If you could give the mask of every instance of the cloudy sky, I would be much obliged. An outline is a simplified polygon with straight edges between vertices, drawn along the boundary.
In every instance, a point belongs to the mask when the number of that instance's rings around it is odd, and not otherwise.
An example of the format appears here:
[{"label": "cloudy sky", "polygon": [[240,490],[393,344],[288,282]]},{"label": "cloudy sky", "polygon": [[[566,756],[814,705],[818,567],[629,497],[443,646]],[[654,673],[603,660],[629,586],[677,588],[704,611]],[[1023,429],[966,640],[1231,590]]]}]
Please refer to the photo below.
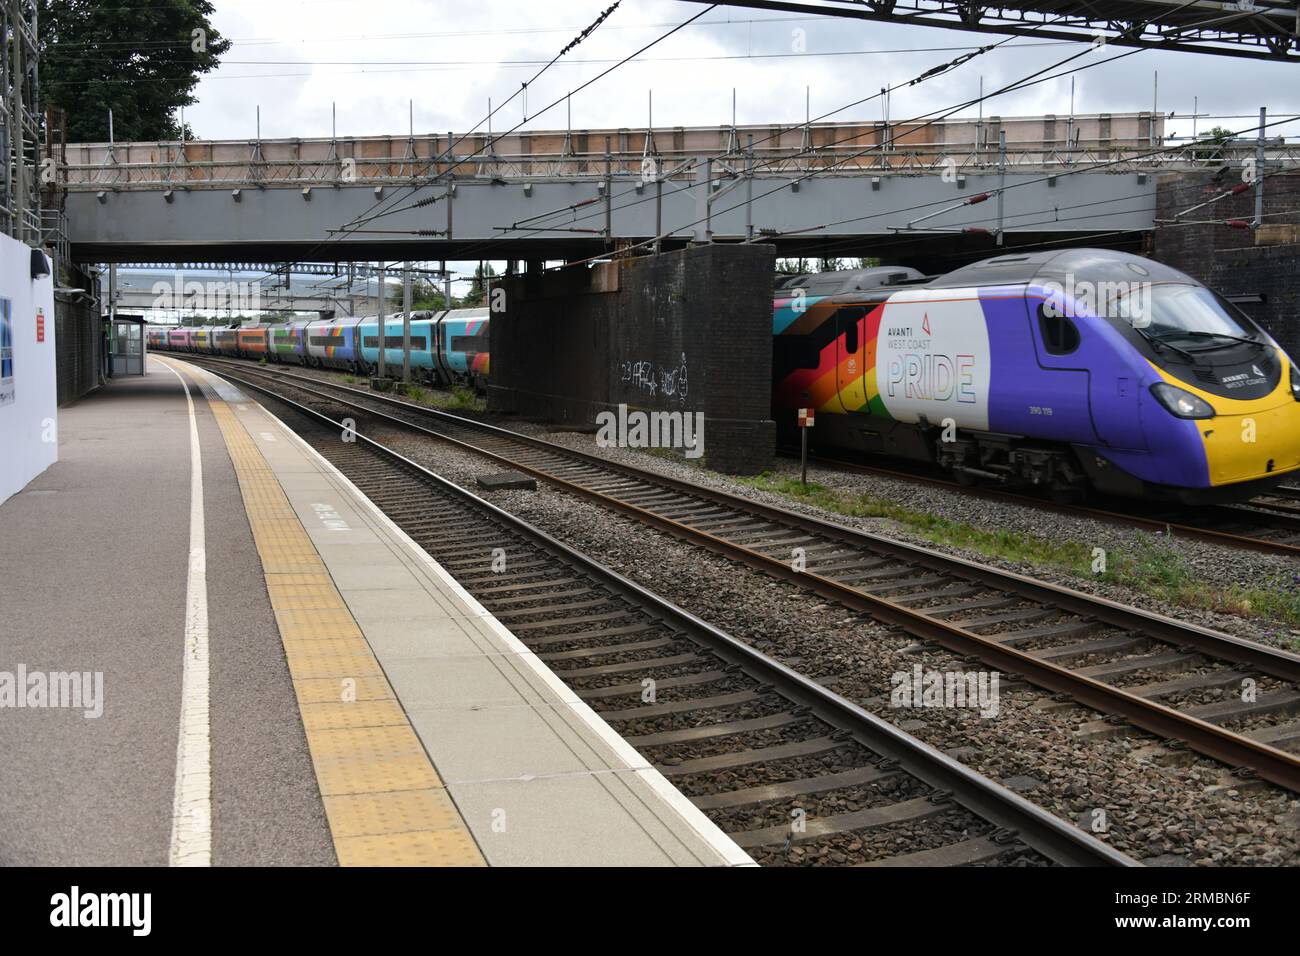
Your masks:
[{"label": "cloudy sky", "polygon": [[[263,137],[329,135],[331,104],[336,104],[339,135],[405,133],[410,102],[417,132],[465,131],[482,123],[490,98],[499,105],[613,0],[476,0],[215,0],[214,26],[234,42],[219,69],[203,79],[185,119],[204,138],[250,138],[255,132],[255,108],[261,105]],[[647,91],[653,91],[655,125],[717,125],[731,119],[733,87],[739,123],[794,123],[803,118],[806,87],[815,117],[1001,36],[719,7],[572,98],[574,128],[636,126],[646,123]],[[1150,110],[1155,72],[1159,72],[1159,109],[1190,115],[1196,97],[1202,113],[1255,116],[1261,104],[1276,113],[1300,111],[1300,83],[1294,66],[1194,54],[1145,52],[1076,75],[1076,112]],[[704,9],[703,5],[675,0],[625,0],[604,25],[528,90],[529,115]],[[943,76],[893,95],[891,118],[902,119],[973,98],[982,78],[988,91],[1079,51],[1080,45],[1018,39]],[[1063,78],[986,103],[985,114],[1017,115],[1070,112],[1070,79]],[[564,105],[530,121],[527,128],[564,128]],[[516,99],[493,122],[498,131],[520,122],[523,102]],[[879,103],[873,102],[834,116],[838,119],[878,119]],[[1200,121],[1236,129],[1250,125],[1250,119]],[[1117,48],[1088,54],[1075,67],[1123,51]],[[1300,136],[1300,122],[1287,131]]]},{"label": "cloudy sky", "polygon": [[[200,138],[252,139],[259,105],[264,138],[329,136],[333,105],[339,135],[405,134],[411,107],[417,134],[482,129],[490,98],[498,106],[598,16],[613,0],[215,0],[214,26],[234,43],[219,69],[203,78],[185,119]],[[528,129],[564,129],[564,95],[697,14],[701,17],[571,98],[573,128],[639,127],[646,123],[648,91],[653,91],[655,126],[721,125],[731,121],[733,93],[738,124],[796,124],[804,118],[806,89],[815,118],[1004,36],[722,7],[672,0],[624,0],[603,25],[527,90]],[[1141,51],[1116,63],[1076,73],[1075,112],[1121,112],[1151,109],[1155,74],[1159,72],[1159,110],[1189,115],[1197,102],[1202,131],[1214,125],[1240,130],[1249,127],[1262,104],[1273,114],[1300,113],[1298,66],[1193,54]],[[988,92],[1079,52],[1085,45],[1017,38],[949,73],[893,94],[890,115],[895,121],[949,107]],[[1072,83],[1067,77],[987,101],[984,115],[1069,114]],[[521,97],[502,110],[492,124],[495,131],[511,128],[524,117]],[[878,100],[827,117],[836,120],[878,120]],[[1075,68],[1125,51],[1117,48],[1091,52],[1069,65]],[[1172,121],[1170,133],[1191,133],[1191,123]],[[1273,129],[1300,138],[1300,123]],[[468,275],[473,264],[456,263],[458,275]],[[561,104],[538,117],[544,105]]]}]

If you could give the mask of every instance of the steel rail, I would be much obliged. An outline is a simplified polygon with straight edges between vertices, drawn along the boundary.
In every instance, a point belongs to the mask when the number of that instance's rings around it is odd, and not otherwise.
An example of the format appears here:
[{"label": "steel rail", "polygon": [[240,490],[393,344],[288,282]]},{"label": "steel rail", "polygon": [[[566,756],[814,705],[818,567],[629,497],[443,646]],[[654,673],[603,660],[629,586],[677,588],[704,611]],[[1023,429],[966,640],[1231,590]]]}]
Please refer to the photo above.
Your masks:
[{"label": "steel rail", "polygon": [[[287,383],[292,387],[472,452],[629,515],[642,522],[872,616],[877,620],[963,655],[973,654],[990,666],[1023,675],[1036,684],[1105,713],[1115,714],[1158,736],[1180,740],[1194,750],[1238,768],[1248,768],[1267,780],[1300,794],[1300,757],[1057,665],[887,599],[866,593],[780,560],[500,454],[309,387]],[[1173,646],[1251,668],[1285,681],[1300,685],[1300,656],[1069,588],[927,550],[914,545],[618,463],[475,420],[303,376],[261,372],[269,378],[295,378],[532,447],[652,485],[656,485],[917,565],[961,577],[1131,632],[1138,632]]]},{"label": "steel rail", "polygon": [[738,666],[762,684],[771,684],[782,696],[806,708],[825,723],[850,731],[854,740],[866,749],[895,762],[907,772],[939,792],[951,793],[953,800],[973,814],[1009,832],[1030,847],[1060,865],[1140,867],[1135,860],[878,717],[555,538],[375,440],[307,406],[287,398],[260,384],[222,373],[233,382],[269,396],[312,421],[341,433],[347,432],[368,450],[538,544],[539,548],[586,572],[635,604],[651,609],[656,616],[689,634],[729,664]]},{"label": "steel rail", "polygon": [[[1048,501],[1027,495],[990,488],[968,486],[943,478],[817,455],[810,456],[810,460],[840,469],[908,481],[953,491],[970,496],[1022,505],[1072,517],[1083,517],[1155,531],[1168,531],[1190,538],[1214,544],[1291,557],[1300,557],[1300,545],[1256,537],[1173,521],[1167,521],[1091,506]],[[1226,519],[1237,517],[1244,519],[1259,518],[1260,514],[1224,506],[1215,506],[1212,510]],[[791,457],[792,453],[782,450],[780,454]]]}]

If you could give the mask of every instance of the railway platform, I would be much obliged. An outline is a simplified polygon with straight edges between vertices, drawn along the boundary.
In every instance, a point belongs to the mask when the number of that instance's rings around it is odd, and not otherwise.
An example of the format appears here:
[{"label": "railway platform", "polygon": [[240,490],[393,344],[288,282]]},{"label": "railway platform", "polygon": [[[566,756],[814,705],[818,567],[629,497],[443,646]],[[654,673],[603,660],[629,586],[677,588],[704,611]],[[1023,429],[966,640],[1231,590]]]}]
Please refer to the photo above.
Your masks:
[{"label": "railway platform", "polygon": [[0,581],[4,610],[1,668],[16,693],[6,702],[0,673],[0,746],[10,783],[0,791],[0,863],[38,865],[313,865],[749,865],[750,859],[563,684],[501,624],[324,459],[245,393],[193,366],[151,356],[146,377],[119,381],[60,412],[60,461],[0,507]]}]

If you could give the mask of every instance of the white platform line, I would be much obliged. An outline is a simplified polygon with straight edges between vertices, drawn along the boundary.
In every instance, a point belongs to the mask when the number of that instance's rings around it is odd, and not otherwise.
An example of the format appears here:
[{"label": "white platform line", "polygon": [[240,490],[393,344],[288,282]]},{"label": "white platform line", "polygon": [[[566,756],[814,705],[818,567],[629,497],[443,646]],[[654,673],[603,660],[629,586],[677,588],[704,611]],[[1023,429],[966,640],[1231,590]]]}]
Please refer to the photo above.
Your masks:
[{"label": "white platform line", "polygon": [[187,582],[181,703],[169,861],[172,866],[211,866],[211,754],[209,701],[210,674],[204,507],[201,449],[193,400],[185,378],[167,362],[162,364],[180,380],[184,390],[189,414],[191,473],[190,536]]}]

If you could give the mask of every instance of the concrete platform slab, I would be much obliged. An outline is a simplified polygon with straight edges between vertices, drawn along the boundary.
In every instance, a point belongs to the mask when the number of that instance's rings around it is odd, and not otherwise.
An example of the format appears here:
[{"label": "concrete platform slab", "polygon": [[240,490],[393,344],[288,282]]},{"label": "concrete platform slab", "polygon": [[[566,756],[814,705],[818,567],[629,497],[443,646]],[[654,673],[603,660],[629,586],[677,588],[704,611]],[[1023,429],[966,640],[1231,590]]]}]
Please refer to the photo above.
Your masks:
[{"label": "concrete platform slab", "polygon": [[[0,738],[4,783],[0,788],[0,865],[122,866],[167,864],[171,842],[180,726],[191,510],[191,418],[182,381],[154,359],[146,376],[119,379],[59,412],[60,461],[0,507],[0,598],[3,604],[0,668],[99,672],[103,679],[103,714],[93,719],[63,709],[0,710]],[[210,657],[208,806],[213,865],[329,865],[336,858],[276,626],[235,476],[211,408],[197,390],[191,390],[204,489],[207,628]]]},{"label": "concrete platform slab", "polygon": [[[545,665],[329,463],[245,394],[229,407],[278,484],[387,681],[406,718],[487,862],[494,865],[748,865],[749,858],[567,687]],[[329,798],[354,784],[326,747],[321,758],[330,760],[331,783],[323,788]],[[209,401],[219,397],[208,373],[191,371],[210,390]]]}]

